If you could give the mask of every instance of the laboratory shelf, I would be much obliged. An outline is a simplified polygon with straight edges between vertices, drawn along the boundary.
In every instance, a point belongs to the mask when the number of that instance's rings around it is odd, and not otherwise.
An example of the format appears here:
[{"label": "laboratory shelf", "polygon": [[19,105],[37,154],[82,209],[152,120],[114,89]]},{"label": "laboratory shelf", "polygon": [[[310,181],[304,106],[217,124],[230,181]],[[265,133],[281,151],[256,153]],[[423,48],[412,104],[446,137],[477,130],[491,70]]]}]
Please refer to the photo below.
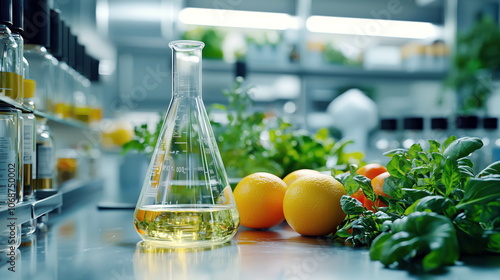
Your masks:
[{"label": "laboratory shelf", "polygon": [[[446,71],[438,70],[421,70],[411,71],[403,69],[365,69],[361,67],[336,65],[303,65],[292,63],[247,63],[247,72],[250,74],[286,74],[311,77],[336,77],[340,78],[349,77],[354,77],[366,79],[396,79],[419,80],[443,80],[446,76]],[[211,72],[228,72],[234,70],[236,65],[219,60],[213,60],[207,59],[203,61],[203,70]]]},{"label": "laboratory shelf", "polygon": [[13,209],[7,207],[0,209],[0,220],[6,219],[7,220],[10,218],[15,220],[17,224],[22,224],[29,221],[30,219],[34,219],[53,211],[69,205],[73,205],[76,201],[86,195],[89,195],[102,188],[103,183],[103,179],[82,180],[76,179],[64,183],[58,191],[49,190],[45,191],[37,191],[35,200],[22,202],[16,205]]},{"label": "laboratory shelf", "polygon": [[15,108],[27,113],[33,113],[39,117],[45,118],[52,122],[80,129],[90,129],[90,127],[85,123],[81,121],[69,119],[63,119],[52,114],[38,110],[33,110],[28,108],[24,105],[17,102],[8,97],[4,96],[0,96],[0,107],[6,107]]},{"label": "laboratory shelf", "polygon": [[0,107],[12,107],[16,108],[25,112],[29,112],[30,110],[23,105],[17,102],[9,97],[5,96],[0,96]]},{"label": "laboratory shelf", "polygon": [[40,111],[35,109],[34,113],[35,115],[40,117],[45,118],[54,123],[60,124],[84,130],[90,129],[90,127],[85,123],[81,121],[64,119],[61,118],[49,113]]}]

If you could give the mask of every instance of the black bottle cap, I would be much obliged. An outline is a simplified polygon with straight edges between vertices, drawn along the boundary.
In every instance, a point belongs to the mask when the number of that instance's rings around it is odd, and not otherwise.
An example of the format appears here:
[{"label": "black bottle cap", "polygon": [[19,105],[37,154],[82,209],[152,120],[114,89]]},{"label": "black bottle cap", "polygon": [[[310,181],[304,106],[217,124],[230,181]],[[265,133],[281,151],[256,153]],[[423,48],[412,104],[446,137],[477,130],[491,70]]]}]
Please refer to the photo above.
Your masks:
[{"label": "black bottle cap", "polygon": [[22,0],[13,0],[12,13],[12,24],[11,29],[13,32],[20,33],[23,31],[24,27],[24,18],[23,14],[24,10],[24,1]]},{"label": "black bottle cap", "polygon": [[235,64],[235,77],[239,77],[246,78],[247,74],[246,62],[237,60]]},{"label": "black bottle cap", "polygon": [[48,2],[47,0],[24,0],[24,30],[22,34],[26,44],[31,44],[40,45],[50,49],[50,20]]},{"label": "black bottle cap", "polygon": [[448,119],[446,118],[438,117],[434,117],[436,118],[431,118],[431,129],[435,129],[437,130],[439,129],[444,130],[448,129]]},{"label": "black bottle cap", "polygon": [[92,57],[91,58],[91,63],[90,67],[91,72],[90,73],[90,81],[95,82],[99,81],[100,78],[99,73],[99,60]]},{"label": "black bottle cap", "polygon": [[77,37],[71,33],[71,30],[69,30],[68,35],[68,65],[75,70],[76,70],[76,51],[77,41]]},{"label": "black bottle cap", "polygon": [[76,53],[75,70],[81,74],[83,77],[84,75],[84,64],[85,57],[84,59],[85,53],[85,46],[79,43],[77,43],[76,48]]},{"label": "black bottle cap", "polygon": [[86,53],[84,55],[84,63],[83,67],[84,71],[83,72],[83,76],[85,76],[89,81],[91,77],[91,56]]},{"label": "black bottle cap", "polygon": [[53,56],[60,61],[61,61],[63,56],[62,45],[63,45],[62,38],[62,28],[59,11],[53,10],[51,8],[50,13],[50,51]]},{"label": "black bottle cap", "polygon": [[421,117],[407,117],[403,119],[403,128],[409,130],[423,130],[423,118]]},{"label": "black bottle cap", "polygon": [[476,129],[478,126],[478,117],[476,116],[457,116],[456,119],[456,128],[461,129]]},{"label": "black bottle cap", "polygon": [[388,130],[393,131],[397,130],[397,119],[392,118],[389,118],[385,119],[381,119],[380,124],[380,129],[383,130]]},{"label": "black bottle cap", "polygon": [[69,39],[70,31],[69,27],[65,22],[61,20],[61,29],[62,53],[62,61],[66,62],[69,66]]},{"label": "black bottle cap", "polygon": [[12,4],[13,6],[12,0],[0,0],[0,24],[9,25],[9,27],[12,23],[12,17],[13,17],[12,13],[13,9]]},{"label": "black bottle cap", "polygon": [[494,117],[485,117],[483,120],[483,128],[486,129],[496,130],[498,127],[498,118]]}]

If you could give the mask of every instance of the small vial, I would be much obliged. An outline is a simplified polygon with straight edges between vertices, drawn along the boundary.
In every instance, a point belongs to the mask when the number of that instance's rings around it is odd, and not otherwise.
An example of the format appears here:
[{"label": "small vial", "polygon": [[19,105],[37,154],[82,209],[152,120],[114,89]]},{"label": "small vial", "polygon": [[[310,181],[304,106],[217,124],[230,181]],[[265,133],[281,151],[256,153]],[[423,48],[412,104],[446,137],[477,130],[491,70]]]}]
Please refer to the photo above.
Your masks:
[{"label": "small vial", "polygon": [[23,185],[23,200],[27,201],[33,199],[34,195],[34,179],[36,178],[35,174],[36,158],[36,144],[35,137],[36,127],[35,123],[36,119],[33,113],[23,113],[23,127],[24,125],[23,134]]},{"label": "small vial", "polygon": [[28,109],[35,110],[35,101],[36,85],[36,81],[31,79],[24,79],[24,106],[28,108]]},{"label": "small vial", "polygon": [[[479,117],[472,115],[460,115],[455,118],[456,136],[459,138],[468,136],[471,137],[479,137],[480,135],[478,129]],[[474,164],[473,170],[476,172],[480,171],[482,166],[484,165],[483,158],[478,151],[471,154],[469,158]]]},{"label": "small vial", "polygon": [[500,160],[500,138],[498,128],[498,118],[494,117],[485,117],[483,120],[483,134],[481,138],[484,145],[482,149],[484,152],[484,160],[485,158],[484,167],[485,167],[491,163]]},{"label": "small vial", "polygon": [[[393,118],[387,118],[385,119],[381,119],[379,131],[375,134],[372,143],[372,145],[375,150],[376,155],[377,159],[382,158],[384,153],[397,148],[402,147],[399,141],[398,124],[397,119]],[[390,160],[388,157],[386,161]]]},{"label": "small vial", "polygon": [[435,140],[440,143],[442,143],[449,137],[448,126],[448,119],[444,117],[435,117],[431,118],[431,127],[429,135],[429,139]]},{"label": "small vial", "polygon": [[0,108],[0,208],[7,207],[15,207],[15,204],[22,201],[22,179],[21,156],[22,152],[21,141],[22,126],[21,113],[18,109],[4,108]]},{"label": "small vial", "polygon": [[47,119],[43,118],[40,118],[37,125],[36,138],[36,171],[35,188],[37,191],[42,190],[56,190],[55,177],[55,153],[54,142],[52,134],[47,124],[46,125]]},{"label": "small vial", "polygon": [[421,144],[422,149],[426,149],[428,145],[426,141],[423,136],[423,128],[424,130],[423,121],[423,117],[407,117],[403,119],[403,130],[402,143],[402,147],[408,149],[414,144]]}]

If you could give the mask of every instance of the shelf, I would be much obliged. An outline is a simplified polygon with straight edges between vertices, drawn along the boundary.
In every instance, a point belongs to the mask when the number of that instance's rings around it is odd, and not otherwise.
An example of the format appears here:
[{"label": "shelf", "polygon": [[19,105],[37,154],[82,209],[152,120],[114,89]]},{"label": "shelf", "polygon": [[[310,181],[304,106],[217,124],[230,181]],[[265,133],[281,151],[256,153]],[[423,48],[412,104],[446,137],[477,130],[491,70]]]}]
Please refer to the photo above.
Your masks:
[{"label": "shelf", "polygon": [[2,104],[3,105],[7,105],[9,107],[13,107],[20,110],[24,112],[31,112],[31,110],[23,105],[17,102],[9,97],[5,96],[0,96],[0,108]]},{"label": "shelf", "polygon": [[[402,69],[389,70],[367,69],[359,67],[354,67],[335,65],[324,65],[314,66],[294,64],[272,64],[254,63],[256,64],[249,63],[247,66],[247,72],[257,74],[287,74],[304,76],[329,77],[354,77],[363,78],[386,79],[397,79],[420,80],[424,79],[431,80],[440,80],[444,79],[446,75],[446,71],[409,71]],[[211,72],[225,72],[234,71],[234,65],[223,61],[213,60],[203,60],[203,70]]]},{"label": "shelf", "polygon": [[81,180],[76,179],[64,183],[58,191],[45,191],[37,192],[37,200],[22,202],[16,205],[15,209],[4,208],[0,209],[0,220],[13,220],[17,224],[22,224],[27,222],[31,219],[34,219],[67,205],[73,203],[79,198],[87,194],[93,194],[102,187],[103,179]]},{"label": "shelf", "polygon": [[68,126],[69,126],[80,129],[90,129],[90,127],[85,123],[77,120],[73,120],[63,119],[49,113],[43,112],[36,110],[35,109],[34,114],[40,117],[42,117],[54,122]]},{"label": "shelf", "polygon": [[85,123],[77,120],[73,120],[63,119],[49,113],[37,110],[33,110],[24,106],[24,105],[17,102],[8,97],[4,96],[0,96],[0,106],[5,105],[8,107],[13,107],[27,113],[33,113],[40,117],[46,118],[51,121],[68,126],[80,129],[89,129],[90,127]]}]

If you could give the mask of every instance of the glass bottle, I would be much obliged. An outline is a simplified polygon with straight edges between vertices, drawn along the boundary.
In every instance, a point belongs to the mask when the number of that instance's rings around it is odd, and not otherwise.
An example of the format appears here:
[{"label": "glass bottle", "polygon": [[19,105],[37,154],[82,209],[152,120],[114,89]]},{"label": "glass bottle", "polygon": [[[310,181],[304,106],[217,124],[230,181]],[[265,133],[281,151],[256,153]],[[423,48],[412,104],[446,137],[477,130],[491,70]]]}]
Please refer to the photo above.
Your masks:
[{"label": "glass bottle", "polygon": [[[0,209],[7,209],[15,214],[15,207],[22,199],[22,185],[21,156],[22,150],[20,138],[22,130],[21,127],[21,112],[16,109],[0,107]],[[0,251],[10,250],[11,246],[16,248],[19,247],[21,240],[21,224],[11,225],[13,221],[3,217],[0,220]]]},{"label": "glass bottle", "polygon": [[172,50],[172,59],[173,93],[157,143],[148,170],[134,214],[134,225],[138,233],[143,240],[167,246],[190,247],[209,246],[226,242],[234,236],[239,225],[239,216],[225,170],[201,96],[201,69],[203,43],[196,41],[174,41],[169,44]]},{"label": "glass bottle", "polygon": [[381,119],[379,131],[374,138],[374,145],[378,152],[384,153],[390,150],[395,149],[400,147],[399,137],[398,134],[397,119],[393,118],[387,118]]},{"label": "glass bottle", "polygon": [[31,79],[23,79],[24,84],[23,89],[24,87],[24,103],[23,101],[24,106],[31,110],[35,110],[35,97],[36,85],[36,81]]},{"label": "glass bottle", "polygon": [[414,144],[420,144],[423,150],[427,148],[428,144],[424,138],[423,132],[424,128],[423,117],[407,117],[403,119],[403,134],[401,143],[403,148],[408,149]]},{"label": "glass bottle", "polygon": [[23,56],[24,48],[24,40],[20,33],[23,31],[24,26],[23,15],[24,1],[18,0],[13,0],[12,16],[12,24],[9,29],[12,31],[12,35],[17,45],[16,55],[14,63],[15,67],[16,80],[17,86],[16,85],[17,93],[11,98],[22,105],[23,99],[24,85],[23,81],[24,71],[24,54]]},{"label": "glass bottle", "polygon": [[18,90],[20,77],[17,73],[18,69],[18,45],[15,40],[9,27],[12,25],[12,1],[0,1],[0,8],[0,96],[5,96],[14,101],[18,101]]},{"label": "glass bottle", "polygon": [[441,143],[446,140],[449,136],[448,129],[448,119],[443,117],[435,117],[431,118],[431,125],[430,132],[428,138],[428,139],[432,139],[437,141]]},{"label": "glass bottle", "polygon": [[51,190],[56,190],[55,177],[55,170],[56,166],[55,161],[55,150],[53,137],[51,132],[47,124],[47,118],[37,118],[36,143],[36,177],[34,186],[36,191]]},{"label": "glass bottle", "polygon": [[13,205],[10,203],[17,203],[22,200],[22,184],[21,159],[22,149],[21,145],[22,141],[20,140],[22,131],[21,124],[21,111],[11,108],[0,107],[0,207],[8,206],[9,207]]},{"label": "glass bottle", "polygon": [[25,28],[22,34],[25,39],[24,52],[24,56],[28,61],[30,69],[30,79],[36,80],[36,90],[35,103],[38,110],[48,112],[51,110],[52,102],[53,82],[54,76],[54,70],[57,64],[57,60],[47,51],[50,46],[49,35],[49,25],[50,19],[49,15],[48,0],[39,0],[37,1],[25,1],[24,13],[25,21],[30,22],[32,28]]},{"label": "glass bottle", "polygon": [[33,199],[34,195],[34,179],[36,178],[35,174],[36,158],[36,142],[35,138],[36,132],[36,127],[35,123],[36,119],[33,113],[23,113],[23,127],[24,125],[23,134],[23,176],[23,200],[27,201]]},{"label": "glass bottle", "polygon": [[493,162],[500,160],[500,137],[498,129],[498,118],[494,117],[485,117],[483,120],[483,131],[481,139],[482,139],[484,146],[481,148],[484,152],[484,162],[483,167],[485,167]]},{"label": "glass bottle", "polygon": [[[455,117],[455,121],[456,135],[458,138],[467,136],[472,137],[479,137],[480,135],[478,128],[479,120],[478,116],[472,115],[460,115]],[[481,170],[480,168],[483,164],[483,159],[479,152],[474,152],[468,157],[474,164],[473,171],[477,172]]]}]

